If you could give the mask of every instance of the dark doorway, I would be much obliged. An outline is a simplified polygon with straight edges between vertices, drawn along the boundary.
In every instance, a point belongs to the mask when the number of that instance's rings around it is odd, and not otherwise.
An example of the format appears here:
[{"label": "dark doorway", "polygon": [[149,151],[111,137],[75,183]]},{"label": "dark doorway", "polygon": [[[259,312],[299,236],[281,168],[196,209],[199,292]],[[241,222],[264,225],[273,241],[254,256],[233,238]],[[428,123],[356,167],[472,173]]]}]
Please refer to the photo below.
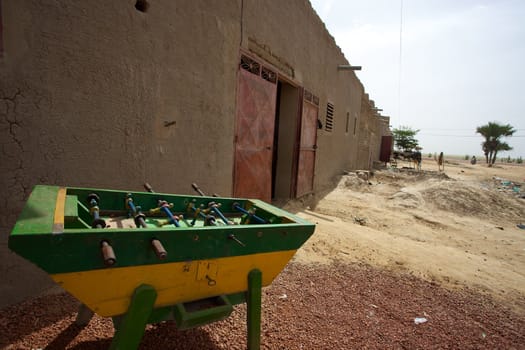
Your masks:
[{"label": "dark doorway", "polygon": [[278,80],[277,94],[273,150],[272,175],[272,198],[277,199],[288,199],[293,197],[294,179],[294,173],[297,166],[297,140],[298,118],[300,111],[300,89],[284,81]]}]

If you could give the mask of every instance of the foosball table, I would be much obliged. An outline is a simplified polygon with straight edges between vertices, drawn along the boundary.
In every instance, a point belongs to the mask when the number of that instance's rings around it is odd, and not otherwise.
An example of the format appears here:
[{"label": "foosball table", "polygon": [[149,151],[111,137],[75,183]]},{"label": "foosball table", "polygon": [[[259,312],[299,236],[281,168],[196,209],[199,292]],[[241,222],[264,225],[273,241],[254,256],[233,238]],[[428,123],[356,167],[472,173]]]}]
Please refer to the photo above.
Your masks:
[{"label": "foosball table", "polygon": [[270,284],[283,269],[296,252],[314,232],[314,225],[299,217],[259,200],[207,196],[193,183],[200,196],[155,193],[148,184],[147,191],[139,192],[37,185],[33,190],[9,238],[9,248],[47,272],[53,280],[82,302],[76,322],[87,324],[94,312],[105,317],[112,317],[116,331],[110,349],[134,349],[138,347],[147,324],[174,319],[178,329],[186,329],[214,322],[229,317],[234,305],[247,302],[247,341],[249,350],[260,348],[261,288]]}]

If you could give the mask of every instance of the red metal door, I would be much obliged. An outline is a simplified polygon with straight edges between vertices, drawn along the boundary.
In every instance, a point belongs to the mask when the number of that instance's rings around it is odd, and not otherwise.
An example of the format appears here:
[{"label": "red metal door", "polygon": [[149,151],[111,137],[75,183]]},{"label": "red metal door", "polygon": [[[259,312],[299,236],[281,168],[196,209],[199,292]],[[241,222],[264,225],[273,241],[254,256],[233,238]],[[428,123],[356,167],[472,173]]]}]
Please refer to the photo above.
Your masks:
[{"label": "red metal door", "polygon": [[393,141],[393,137],[391,136],[382,136],[381,142],[380,155],[380,161],[385,163],[390,161],[392,147]]},{"label": "red metal door", "polygon": [[234,179],[234,197],[258,198],[267,201],[271,201],[272,177],[272,163],[277,87],[276,83],[263,79],[260,75],[248,70],[241,68],[239,72],[235,142]]},{"label": "red metal door", "polygon": [[318,110],[318,106],[307,101],[303,101],[303,106],[301,124],[301,131],[297,178],[296,197],[298,197],[313,192],[315,163],[316,145],[317,128]]}]

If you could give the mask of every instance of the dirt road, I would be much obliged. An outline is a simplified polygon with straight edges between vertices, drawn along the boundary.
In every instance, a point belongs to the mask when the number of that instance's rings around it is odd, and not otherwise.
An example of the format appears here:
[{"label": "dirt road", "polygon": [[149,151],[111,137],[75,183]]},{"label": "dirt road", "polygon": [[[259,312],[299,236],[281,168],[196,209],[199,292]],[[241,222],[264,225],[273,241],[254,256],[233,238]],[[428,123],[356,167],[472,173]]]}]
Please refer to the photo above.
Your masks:
[{"label": "dirt road", "polygon": [[[434,162],[426,159],[421,173],[406,169],[377,171],[368,181],[352,173],[342,177],[334,190],[316,197],[288,203],[285,208],[317,224],[315,235],[298,251],[293,261],[263,293],[262,349],[525,349],[525,231],[515,226],[525,221],[525,201],[515,192],[525,180],[525,167],[508,165],[491,168],[458,161],[446,164],[445,173],[439,173]],[[0,314],[0,349],[106,349],[114,333],[111,320],[95,316],[85,329],[74,325],[78,302],[62,292],[9,307]],[[246,307],[240,304],[227,320],[187,331],[177,331],[173,321],[148,326],[140,349],[246,349]]]},{"label": "dirt road", "polygon": [[[352,174],[342,178],[337,187],[310,209],[294,208],[301,216],[317,223],[317,232],[296,256],[296,261],[303,263],[313,262],[326,263],[339,260],[366,263],[391,270],[407,271],[428,281],[436,281],[449,288],[468,286],[489,293],[497,298],[525,311],[525,231],[515,225],[525,221],[525,199],[520,199],[513,190],[513,185],[506,182],[525,183],[525,167],[508,165],[489,168],[484,165],[473,165],[457,162],[446,164],[445,173],[439,173],[433,160],[426,160],[423,164],[423,171],[419,172],[403,169],[398,171],[388,170],[377,172],[368,182]],[[525,187],[520,192],[525,194]]]}]

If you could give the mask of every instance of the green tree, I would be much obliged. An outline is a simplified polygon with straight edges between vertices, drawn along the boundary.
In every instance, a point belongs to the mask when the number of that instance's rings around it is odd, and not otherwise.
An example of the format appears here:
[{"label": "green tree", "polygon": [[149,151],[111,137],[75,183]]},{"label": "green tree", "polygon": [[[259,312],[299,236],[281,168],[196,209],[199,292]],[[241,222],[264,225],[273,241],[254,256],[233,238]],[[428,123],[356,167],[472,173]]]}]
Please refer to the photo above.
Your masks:
[{"label": "green tree", "polygon": [[415,137],[419,130],[414,130],[409,127],[405,126],[401,126],[398,128],[394,128],[392,131],[395,143],[396,148],[403,151],[412,151],[418,147],[418,142]]},{"label": "green tree", "polygon": [[502,137],[509,137],[513,135],[516,131],[510,124],[503,125],[496,122],[489,122],[488,124],[480,126],[476,128],[476,132],[482,135],[485,139],[482,143],[482,149],[485,155],[487,164],[491,166],[495,163],[498,152],[513,150],[507,143],[502,141]]}]

